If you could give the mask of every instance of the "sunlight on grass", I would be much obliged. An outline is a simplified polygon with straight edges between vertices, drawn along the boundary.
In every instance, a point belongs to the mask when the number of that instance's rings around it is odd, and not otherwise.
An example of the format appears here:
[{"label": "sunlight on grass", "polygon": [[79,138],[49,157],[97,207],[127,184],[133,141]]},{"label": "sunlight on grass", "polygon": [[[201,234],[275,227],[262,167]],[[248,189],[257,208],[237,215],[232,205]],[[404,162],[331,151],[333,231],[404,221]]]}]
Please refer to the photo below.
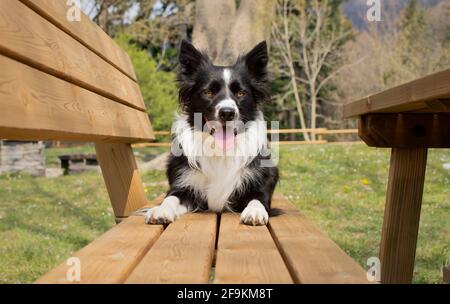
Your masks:
[{"label": "sunlight on grass", "polygon": [[[71,176],[64,176],[52,179],[38,178],[22,175],[0,175],[0,253],[0,283],[29,283],[63,261],[73,252],[84,246],[115,224],[107,193],[101,176],[94,172]],[[280,165],[281,177],[278,189],[291,199],[293,203],[364,267],[369,257],[378,255],[389,160],[389,150],[368,148],[363,145],[292,146],[280,149]],[[449,228],[450,218],[450,173],[442,168],[442,164],[450,161],[450,152],[443,150],[431,150],[429,156],[415,270],[415,283],[440,283],[442,279],[441,265],[448,263],[450,238]],[[152,199],[166,190],[165,172],[153,171],[143,175],[143,181],[148,198]],[[57,165],[57,156],[71,151],[49,149],[47,155],[50,164]],[[162,149],[138,149],[138,159],[145,159],[150,155],[157,155]],[[75,150],[85,153],[94,151],[92,145]]]}]

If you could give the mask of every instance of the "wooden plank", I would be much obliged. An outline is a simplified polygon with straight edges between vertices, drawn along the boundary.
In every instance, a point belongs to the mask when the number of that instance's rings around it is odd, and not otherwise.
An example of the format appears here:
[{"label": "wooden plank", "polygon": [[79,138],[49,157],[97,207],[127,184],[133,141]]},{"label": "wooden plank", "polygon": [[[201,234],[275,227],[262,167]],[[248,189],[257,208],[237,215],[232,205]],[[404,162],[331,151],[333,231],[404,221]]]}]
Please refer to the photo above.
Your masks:
[{"label": "wooden plank", "polygon": [[136,77],[132,63],[127,53],[122,50],[103,30],[87,17],[84,13],[80,11],[80,21],[69,21],[67,17],[68,8],[67,1],[43,0],[19,0],[65,32],[70,35],[92,51],[131,78],[136,81]]},{"label": "wooden plank", "polygon": [[216,264],[215,277],[215,283],[252,284],[286,283],[293,283],[292,279],[274,242],[267,227],[265,226],[250,226],[240,223],[239,215],[236,214],[224,213],[221,217],[218,240]]},{"label": "wooden plank", "polygon": [[145,105],[138,84],[80,43],[19,1],[15,0],[1,0],[0,5],[0,54],[4,55],[22,62],[97,93],[111,99],[145,111]]},{"label": "wooden plank", "polygon": [[329,130],[325,129],[324,131],[320,132],[316,132],[316,134],[330,135],[339,134],[356,134],[358,133],[358,129],[349,129],[333,130]]},{"label": "wooden plank", "polygon": [[143,143],[135,144],[132,146],[136,148],[151,147],[171,147],[172,143],[170,142],[153,142],[151,143]]},{"label": "wooden plank", "polygon": [[155,131],[155,133],[154,131],[155,135],[162,136],[169,135],[172,133],[169,131]]},{"label": "wooden plank", "polygon": [[0,137],[15,140],[73,140],[119,142],[141,142],[150,140],[153,136],[151,126],[147,114],[124,105],[112,101],[106,98],[47,74],[6,57],[0,55],[0,121]]},{"label": "wooden plank", "polygon": [[403,149],[396,148],[392,149],[386,204],[380,250],[381,272],[381,283],[411,283],[412,281],[419,223],[426,166],[427,154],[427,149],[423,148],[413,149]]},{"label": "wooden plank", "polygon": [[133,152],[130,144],[124,144],[96,143],[95,146],[98,160],[102,170],[103,175],[108,191],[111,203],[116,217],[126,217],[136,210],[146,205],[147,201],[143,186]]},{"label": "wooden plank", "polygon": [[[308,132],[318,134],[318,135],[323,134],[356,134],[358,133],[358,129],[343,129],[329,130],[325,128],[321,128],[319,129],[289,129],[271,130],[267,130],[268,135],[269,134],[282,134],[301,133]],[[166,135],[170,135],[172,133],[169,131],[154,131],[155,135],[159,135],[162,136]]]},{"label": "wooden plank", "polygon": [[[329,142],[326,140],[318,140],[314,141],[278,141],[268,142],[272,145],[313,145],[326,144]],[[171,147],[172,143],[170,142],[153,142],[151,143],[141,143],[133,145],[133,147],[139,148],[146,147]]]},{"label": "wooden plank", "polygon": [[144,223],[144,217],[133,216],[128,218],[73,255],[79,259],[80,263],[80,281],[68,281],[67,272],[71,273],[72,266],[68,265],[64,262],[37,280],[36,283],[45,284],[93,283],[122,283],[136,265],[150,248],[163,231],[162,225],[148,225]]},{"label": "wooden plank", "polygon": [[310,133],[321,134],[321,133],[326,131],[326,129],[324,128],[309,129],[311,128],[307,129],[287,129],[271,130],[267,130],[267,133],[270,134],[286,134],[305,133],[305,132]]},{"label": "wooden plank", "polygon": [[450,68],[442,71],[384,91],[379,93],[359,100],[351,103],[344,106],[344,117],[351,117],[371,113],[393,113],[408,112],[441,113],[443,112],[450,113],[450,102],[447,101],[450,99]]},{"label": "wooden plank", "polygon": [[316,145],[325,144],[329,141],[325,140],[318,140],[314,141],[274,141],[268,142],[272,145]]},{"label": "wooden plank", "polygon": [[341,249],[328,237],[324,234],[309,220],[304,216],[287,200],[279,195],[273,197],[272,204],[273,208],[279,208],[284,210],[284,214],[271,218],[269,222],[269,228],[288,267],[295,283],[369,283],[366,277],[366,271],[359,265]]},{"label": "wooden plank", "polygon": [[440,113],[442,114],[369,114],[361,116],[359,122],[359,135],[369,146],[380,147],[415,148],[450,148],[450,114]]},{"label": "wooden plank", "polygon": [[210,213],[193,213],[184,215],[168,226],[162,235],[130,275],[124,283],[208,283],[209,279],[209,273],[212,263],[214,252],[217,215]]}]

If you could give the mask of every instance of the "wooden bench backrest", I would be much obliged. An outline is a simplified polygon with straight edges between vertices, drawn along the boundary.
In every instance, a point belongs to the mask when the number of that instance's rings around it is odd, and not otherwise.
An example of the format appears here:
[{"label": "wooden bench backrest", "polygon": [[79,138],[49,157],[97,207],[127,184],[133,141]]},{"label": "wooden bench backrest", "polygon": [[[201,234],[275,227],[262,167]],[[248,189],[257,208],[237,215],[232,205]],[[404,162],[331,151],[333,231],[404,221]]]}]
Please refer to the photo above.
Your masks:
[{"label": "wooden bench backrest", "polygon": [[154,137],[140,90],[129,57],[114,41],[86,16],[81,14],[81,21],[68,21],[67,16],[68,7],[65,1],[43,0],[1,0],[0,6],[0,137],[18,140],[68,140],[122,142],[129,143],[147,141]]},{"label": "wooden bench backrest", "polygon": [[67,17],[68,7],[65,0],[0,0],[0,139],[23,140],[74,140],[96,143],[97,156],[101,166],[116,217],[124,217],[147,202],[130,143],[149,141],[154,136],[132,65],[129,57],[114,41],[86,16],[80,13],[81,21],[69,21]]}]

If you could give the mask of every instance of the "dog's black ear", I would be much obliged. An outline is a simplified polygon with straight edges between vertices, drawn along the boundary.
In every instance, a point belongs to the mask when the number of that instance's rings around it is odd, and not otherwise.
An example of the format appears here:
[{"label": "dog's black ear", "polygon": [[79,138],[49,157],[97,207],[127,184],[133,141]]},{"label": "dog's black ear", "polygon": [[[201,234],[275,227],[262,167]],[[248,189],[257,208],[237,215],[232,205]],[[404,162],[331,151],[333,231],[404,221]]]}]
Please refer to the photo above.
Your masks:
[{"label": "dog's black ear", "polygon": [[266,41],[263,41],[258,44],[248,53],[244,56],[245,63],[250,73],[257,77],[265,77],[267,73],[266,69],[268,64],[268,52],[267,45]]},{"label": "dog's black ear", "polygon": [[180,64],[180,73],[187,76],[191,75],[196,72],[201,65],[209,61],[208,57],[200,52],[190,43],[187,40],[183,39],[180,46],[179,62]]}]

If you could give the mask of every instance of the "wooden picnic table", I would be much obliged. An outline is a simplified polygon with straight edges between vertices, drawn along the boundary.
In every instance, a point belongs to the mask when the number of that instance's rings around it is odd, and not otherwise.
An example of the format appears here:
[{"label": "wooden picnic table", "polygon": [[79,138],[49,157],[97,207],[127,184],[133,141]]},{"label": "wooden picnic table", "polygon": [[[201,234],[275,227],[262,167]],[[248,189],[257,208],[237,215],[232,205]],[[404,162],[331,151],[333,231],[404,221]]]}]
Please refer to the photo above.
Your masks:
[{"label": "wooden picnic table", "polygon": [[450,148],[450,69],[439,72],[393,88],[348,104],[344,108],[344,114],[346,118],[357,117],[359,121],[359,135],[369,146],[392,148],[385,210],[380,249],[381,271],[381,282],[386,283],[411,283],[413,275],[415,255],[426,166],[428,148]]}]

